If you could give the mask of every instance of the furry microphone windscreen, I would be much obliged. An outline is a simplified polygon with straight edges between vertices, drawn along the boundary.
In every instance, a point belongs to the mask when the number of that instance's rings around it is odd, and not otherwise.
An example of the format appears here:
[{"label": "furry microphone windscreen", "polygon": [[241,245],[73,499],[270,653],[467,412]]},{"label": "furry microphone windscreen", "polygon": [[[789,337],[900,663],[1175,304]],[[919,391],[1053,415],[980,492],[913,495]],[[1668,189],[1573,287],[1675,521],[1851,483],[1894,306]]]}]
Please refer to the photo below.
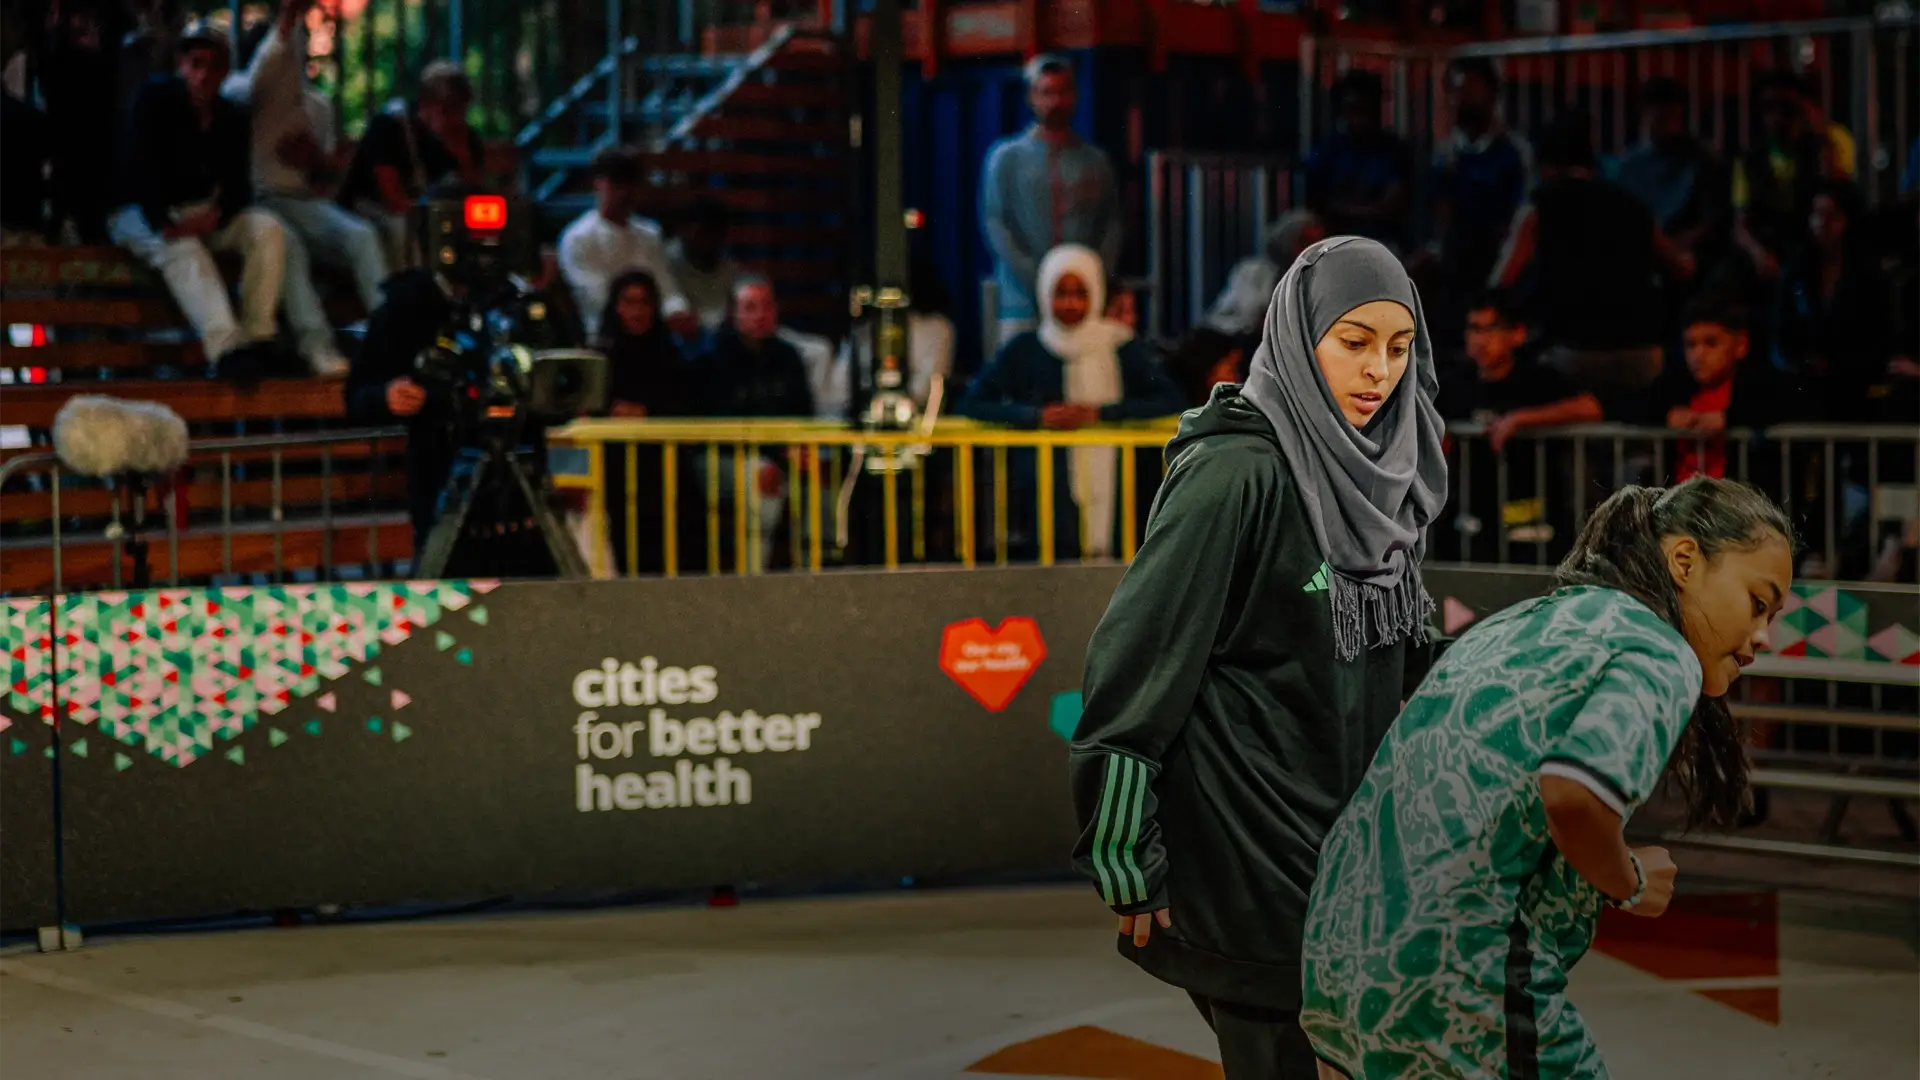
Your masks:
[{"label": "furry microphone windscreen", "polygon": [[79,395],[69,400],[56,415],[52,431],[53,448],[63,465],[79,474],[99,477],[127,473],[170,473],[185,463],[188,455],[188,432],[184,420],[165,405],[94,395]]}]

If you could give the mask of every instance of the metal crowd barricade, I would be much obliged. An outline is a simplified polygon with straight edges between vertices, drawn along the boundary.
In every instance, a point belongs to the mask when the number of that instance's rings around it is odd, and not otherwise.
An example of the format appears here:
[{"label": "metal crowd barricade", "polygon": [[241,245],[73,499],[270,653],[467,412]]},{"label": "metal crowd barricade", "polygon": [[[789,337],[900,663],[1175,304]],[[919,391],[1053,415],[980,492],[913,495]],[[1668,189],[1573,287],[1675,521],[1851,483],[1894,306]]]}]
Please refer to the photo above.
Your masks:
[{"label": "metal crowd barricade", "polygon": [[[757,574],[768,568],[769,517],[784,518],[787,562],[795,570],[819,571],[834,563],[828,554],[847,538],[835,527],[843,519],[848,476],[862,447],[870,456],[912,447],[925,449],[902,468],[861,472],[879,524],[877,563],[888,568],[943,559],[931,534],[950,535],[949,560],[962,566],[1007,565],[1021,540],[1012,532],[1027,507],[1017,504],[1016,454],[1032,455],[1033,559],[1052,566],[1064,545],[1056,532],[1055,501],[1067,497],[1068,478],[1059,474],[1053,451],[1079,447],[1113,447],[1117,452],[1117,558],[1130,559],[1137,548],[1143,516],[1142,482],[1153,480],[1161,467],[1157,453],[1175,432],[1175,419],[1106,425],[1073,431],[1017,430],[946,418],[931,432],[867,432],[824,421],[668,419],[580,421],[550,436],[559,461],[574,460],[555,466],[558,485],[588,493],[588,527],[594,537],[606,536],[614,513],[621,515],[627,568],[635,566],[641,554],[641,447],[657,448],[661,564],[667,577],[691,572]],[[759,461],[777,462],[786,482],[777,508],[753,495]],[[625,491],[608,491],[609,455],[618,455]],[[682,495],[686,484],[698,485],[691,508]],[[701,515],[698,529],[685,529],[687,512]],[[596,575],[611,572],[602,557],[593,559]],[[1154,464],[1143,465],[1140,451],[1154,452]],[[699,552],[682,550],[690,532]]]},{"label": "metal crowd barricade", "polygon": [[407,558],[412,538],[404,512],[405,476],[396,459],[404,447],[405,429],[386,428],[194,440],[180,474],[135,487],[126,477],[105,481],[71,473],[51,450],[21,453],[0,464],[0,524],[8,535],[0,541],[0,592],[40,592],[129,586],[129,556],[149,540],[130,526],[144,517],[153,533],[149,583],[176,586],[195,578],[264,572],[280,582],[290,573],[311,571],[330,578],[341,569]]},{"label": "metal crowd barricade", "polygon": [[1882,576],[1903,551],[1920,545],[1920,429],[1895,425],[1778,425],[1760,432],[1738,429],[1711,435],[1611,423],[1518,431],[1501,452],[1492,448],[1482,424],[1457,422],[1449,425],[1450,509],[1430,534],[1430,548],[1444,561],[1549,564],[1571,543],[1571,533],[1599,501],[1628,483],[1670,485],[1704,465],[1716,464],[1719,474],[1761,486],[1795,519],[1803,550],[1821,559],[1808,576],[1827,578]]},{"label": "metal crowd barricade", "polygon": [[1198,324],[1239,260],[1261,252],[1266,229],[1294,204],[1290,162],[1274,157],[1157,151],[1148,154],[1148,199],[1146,231],[1147,282],[1150,299],[1146,319],[1147,332],[1156,339],[1175,337]]},{"label": "metal crowd barricade", "polygon": [[[1688,88],[1693,132],[1726,159],[1750,145],[1759,121],[1754,92],[1755,76],[1776,67],[1813,74],[1827,117],[1848,127],[1855,138],[1857,175],[1871,202],[1896,192],[1907,151],[1920,127],[1915,115],[1917,47],[1915,15],[1906,13],[1877,18],[1842,18],[1519,39],[1448,46],[1415,46],[1390,42],[1317,38],[1302,42],[1300,157],[1332,128],[1332,85],[1347,71],[1362,68],[1382,77],[1384,123],[1412,143],[1416,161],[1427,162],[1452,128],[1444,80],[1451,61],[1469,58],[1491,59],[1502,72],[1505,122],[1523,134],[1535,131],[1568,107],[1583,106],[1592,123],[1595,146],[1604,156],[1622,153],[1639,142],[1639,86],[1655,75],[1672,77]],[[1426,169],[1420,169],[1417,205],[1426,205]]]}]

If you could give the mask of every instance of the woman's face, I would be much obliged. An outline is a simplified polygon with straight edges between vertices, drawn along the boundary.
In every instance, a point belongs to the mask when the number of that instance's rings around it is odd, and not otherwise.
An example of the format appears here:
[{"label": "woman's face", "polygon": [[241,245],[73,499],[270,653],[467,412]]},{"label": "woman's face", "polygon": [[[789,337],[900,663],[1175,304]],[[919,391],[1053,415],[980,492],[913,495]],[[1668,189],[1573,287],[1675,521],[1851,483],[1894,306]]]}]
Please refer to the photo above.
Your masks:
[{"label": "woman's face", "polygon": [[616,304],[616,313],[625,334],[636,336],[643,335],[651,331],[656,323],[657,313],[656,307],[651,291],[641,285],[629,285],[621,291]]},{"label": "woman's face", "polygon": [[1356,428],[1364,427],[1392,395],[1407,370],[1416,328],[1412,313],[1397,301],[1372,301],[1347,312],[1331,326],[1315,348],[1315,356],[1324,379],[1344,418]]},{"label": "woman's face", "polygon": [[1053,319],[1061,326],[1071,328],[1083,322],[1089,313],[1091,300],[1087,284],[1077,273],[1067,272],[1056,281],[1050,303]]},{"label": "woman's face", "polygon": [[1771,532],[1763,542],[1751,548],[1723,550],[1717,557],[1707,558],[1692,537],[1669,537],[1662,543],[1679,593],[1684,635],[1697,657],[1703,672],[1703,693],[1715,697],[1724,696],[1742,671],[1768,643],[1768,630],[1791,585],[1793,566],[1787,541]]}]

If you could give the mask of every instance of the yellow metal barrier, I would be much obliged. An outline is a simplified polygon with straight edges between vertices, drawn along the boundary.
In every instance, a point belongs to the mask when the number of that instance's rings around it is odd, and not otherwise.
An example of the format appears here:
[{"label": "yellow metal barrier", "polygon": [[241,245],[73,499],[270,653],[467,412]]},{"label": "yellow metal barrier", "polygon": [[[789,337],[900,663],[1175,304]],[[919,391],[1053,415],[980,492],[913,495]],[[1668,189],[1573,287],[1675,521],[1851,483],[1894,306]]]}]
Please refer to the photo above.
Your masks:
[{"label": "yellow metal barrier", "polygon": [[[1053,565],[1058,548],[1053,511],[1056,483],[1053,450],[1077,447],[1113,447],[1118,453],[1120,558],[1131,559],[1138,544],[1137,450],[1160,450],[1176,430],[1176,419],[1166,420],[1097,426],[1071,431],[1019,430],[956,419],[942,420],[932,433],[857,431],[833,422],[717,419],[585,419],[548,434],[551,447],[588,450],[583,470],[555,472],[558,486],[589,493],[589,518],[596,536],[605,535],[610,518],[606,452],[613,447],[625,463],[622,492],[626,563],[630,573],[640,560],[640,446],[659,447],[662,568],[667,576],[679,575],[680,473],[683,464],[698,466],[705,497],[706,573],[722,573],[722,472],[730,473],[734,573],[757,574],[766,566],[759,464],[763,452],[786,461],[785,516],[790,525],[788,552],[796,568],[824,569],[828,550],[824,536],[852,452],[858,448],[885,458],[907,447],[926,448],[951,459],[951,468],[929,473],[935,458],[921,457],[902,469],[878,472],[882,560],[889,569],[901,564],[902,539],[916,562],[930,557],[929,530],[938,517],[927,512],[934,474],[951,478],[952,549],[959,565],[974,567],[978,554],[974,451],[990,451],[993,556],[999,566],[1009,562],[1009,450],[1035,451],[1035,522],[1040,563]],[[907,537],[901,537],[900,486],[903,470],[907,475]],[[690,462],[683,446],[701,455]]]}]

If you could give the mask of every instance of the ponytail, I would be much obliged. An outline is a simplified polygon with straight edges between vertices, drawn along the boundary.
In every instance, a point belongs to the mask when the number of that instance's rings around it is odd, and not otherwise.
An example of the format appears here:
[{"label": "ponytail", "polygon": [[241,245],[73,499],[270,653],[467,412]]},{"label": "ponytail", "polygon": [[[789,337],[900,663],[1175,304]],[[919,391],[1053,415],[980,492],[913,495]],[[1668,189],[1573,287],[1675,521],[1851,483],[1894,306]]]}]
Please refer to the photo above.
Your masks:
[{"label": "ponytail", "polygon": [[[1784,514],[1762,493],[1742,483],[1701,477],[1669,489],[1630,486],[1614,494],[1595,510],[1556,573],[1556,584],[1601,586],[1627,592],[1684,634],[1679,590],[1669,569],[1662,541],[1669,536],[1691,536],[1709,560],[1725,550],[1749,550],[1775,536],[1792,543],[1792,529]],[[1748,803],[1748,763],[1740,731],[1725,700],[1702,694],[1668,762],[1666,780],[1677,788],[1687,804],[1687,827],[1733,824]]]}]

